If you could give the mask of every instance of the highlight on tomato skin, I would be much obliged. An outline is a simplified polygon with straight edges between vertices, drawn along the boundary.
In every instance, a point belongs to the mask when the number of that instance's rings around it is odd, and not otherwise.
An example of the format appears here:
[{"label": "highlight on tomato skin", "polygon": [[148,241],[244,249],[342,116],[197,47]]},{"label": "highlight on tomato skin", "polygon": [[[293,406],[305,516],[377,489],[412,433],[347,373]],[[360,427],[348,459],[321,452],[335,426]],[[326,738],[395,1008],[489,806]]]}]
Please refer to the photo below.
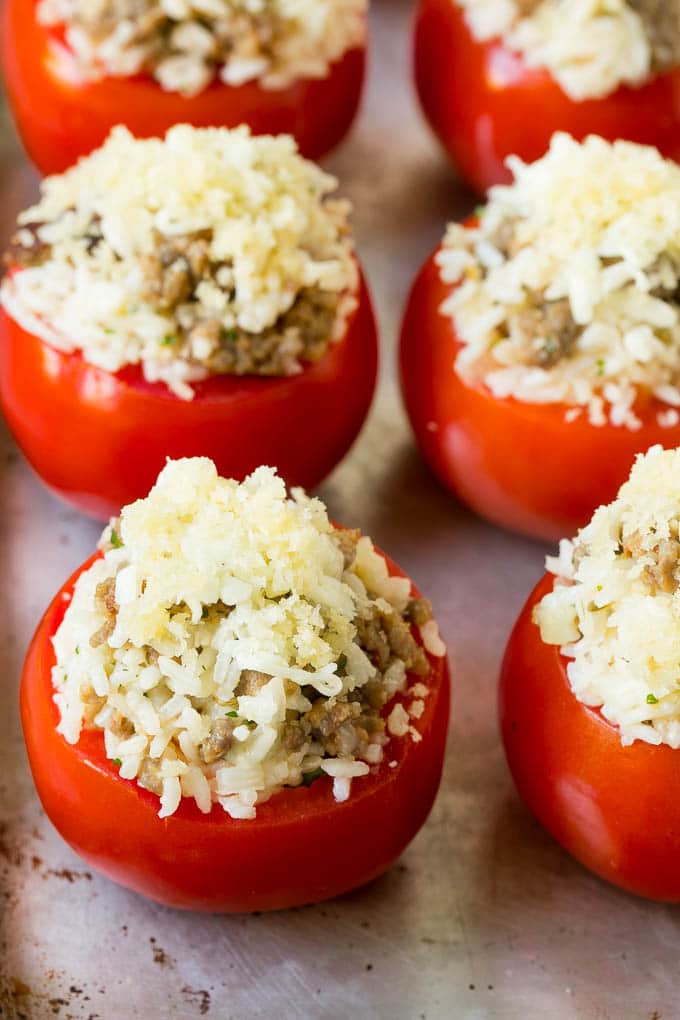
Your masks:
[{"label": "highlight on tomato skin", "polygon": [[569,97],[547,70],[527,67],[521,55],[510,50],[501,40],[478,41],[466,24],[463,11],[454,0],[419,0],[414,27],[414,71],[417,90],[425,116],[457,169],[476,192],[483,195],[491,186],[512,180],[504,161],[513,154],[530,163],[545,154],[555,130],[565,131],[580,140],[593,133],[612,141],[619,138],[656,146],[669,158],[680,159],[680,105],[677,98],[680,85],[680,68],[657,73],[639,87],[620,86],[605,97],[575,101]]},{"label": "highlight on tomato skin", "polygon": [[[42,806],[61,835],[88,864],[117,883],[168,906],[206,912],[244,912],[280,909],[334,897],[369,882],[389,867],[424,824],[439,786],[448,728],[449,676],[446,658],[440,649],[426,655],[427,673],[407,674],[408,690],[387,702],[381,712],[389,735],[380,761],[358,773],[347,792],[337,793],[330,762],[326,776],[316,769],[303,784],[281,789],[241,817],[214,801],[207,812],[185,793],[178,806],[167,807],[165,781],[160,806],[171,813],[159,818],[159,796],[132,779],[121,777],[130,745],[128,723],[119,716],[102,716],[101,699],[96,708],[100,722],[82,729],[76,743],[69,743],[57,728],[69,708],[62,675],[59,706],[55,701],[54,668],[71,633],[52,643],[68,611],[75,612],[75,583],[92,568],[105,571],[100,552],[85,563],[61,588],[39,625],[26,657],[21,686],[21,715],[30,765]],[[137,525],[124,513],[105,554],[125,572],[134,561],[135,536],[145,510],[136,504]],[[234,697],[230,717],[254,710],[255,697]],[[386,566],[385,579],[405,578],[397,566],[378,552]],[[347,532],[347,540],[338,537],[338,547],[346,551],[360,541],[355,532]],[[195,472],[207,472],[204,461],[173,462],[165,472],[196,463]],[[214,729],[200,746],[203,760],[215,760],[204,752],[214,746]],[[89,651],[84,641],[75,648],[76,661]],[[204,606],[205,627],[211,627],[212,607]],[[104,595],[98,583],[94,593],[102,611]],[[399,730],[392,722],[398,710],[405,721]],[[357,547],[365,571],[367,546]],[[261,504],[248,504],[260,523]],[[157,585],[158,575],[149,575],[148,592]],[[426,605],[412,585],[410,599]],[[277,678],[263,677],[265,694]],[[241,740],[238,720],[227,722]],[[193,525],[194,541],[202,526],[197,518]],[[134,700],[128,706],[120,711],[135,713]],[[272,483],[260,471],[260,485]],[[116,613],[124,614],[124,603],[116,604]],[[121,705],[120,688],[114,703]]]},{"label": "highlight on tomato skin", "polygon": [[571,691],[566,673],[567,662],[556,647],[545,644],[531,618],[534,607],[553,587],[553,578],[546,574],[531,595],[516,624],[506,650],[501,671],[499,691],[500,726],[507,761],[520,797],[553,838],[584,866],[615,886],[649,899],[672,903],[680,903],[680,880],[676,866],[680,847],[680,751],[636,742],[624,748],[618,730],[604,719],[600,712],[579,702]]},{"label": "highlight on tomato skin", "polygon": [[297,80],[283,89],[265,89],[255,80],[233,87],[217,80],[193,97],[165,91],[150,76],[110,77],[97,81],[83,80],[73,68],[73,58],[58,34],[37,22],[35,0],[7,0],[1,13],[0,53],[5,88],[15,123],[27,153],[43,175],[61,173],[82,156],[87,155],[102,144],[113,127],[123,121],[137,137],[152,137],[163,133],[176,123],[189,123],[197,127],[235,127],[245,122],[258,134],[293,134],[306,158],[318,159],[335,148],[347,134],[356,116],[362,96],[366,65],[366,47],[353,47],[332,64],[326,77]]},{"label": "highlight on tomato skin", "polygon": [[318,485],[347,453],[361,429],[373,399],[378,369],[378,340],[371,298],[362,280],[358,307],[348,322],[345,336],[331,345],[322,358],[296,376],[277,378],[215,376],[194,385],[195,397],[187,402],[170,393],[164,383],[147,383],[136,365],[112,374],[86,362],[78,352],[61,352],[25,330],[0,308],[0,402],[11,433],[37,475],[61,499],[92,517],[105,520],[148,490],[167,457],[211,456],[224,476],[243,478],[261,463],[275,464],[290,484],[312,489]]}]

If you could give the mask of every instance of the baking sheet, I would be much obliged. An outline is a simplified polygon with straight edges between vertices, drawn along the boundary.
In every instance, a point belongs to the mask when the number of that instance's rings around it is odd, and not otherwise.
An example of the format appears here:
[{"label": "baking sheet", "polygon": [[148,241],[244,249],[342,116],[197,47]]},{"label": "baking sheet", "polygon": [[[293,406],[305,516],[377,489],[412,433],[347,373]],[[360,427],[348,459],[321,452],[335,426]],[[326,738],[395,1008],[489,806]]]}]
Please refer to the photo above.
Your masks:
[{"label": "baking sheet", "polygon": [[[405,568],[432,599],[450,651],[454,685],[452,721],[444,783],[429,822],[391,872],[363,890],[326,904],[270,915],[246,917],[192,916],[153,905],[88,871],[53,831],[35,797],[24,754],[17,714],[17,688],[22,658],[33,629],[54,591],[92,549],[100,529],[51,497],[30,472],[0,425],[0,573],[5,593],[0,629],[0,1018],[99,1020],[280,1017],[433,1019],[442,1018],[585,1018],[589,1020],[668,1020],[679,1016],[680,916],[676,910],[639,901],[602,884],[563,854],[532,820],[514,794],[496,731],[495,686],[501,653],[512,622],[542,568],[545,547],[504,534],[469,515],[436,485],[414,451],[395,382],[394,351],[401,310],[411,278],[441,235],[445,221],[470,209],[473,199],[457,183],[419,116],[409,79],[410,0],[374,0],[372,72],[363,113],[349,141],[326,164],[343,179],[343,191],[354,200],[358,245],[374,295],[382,331],[383,361],[379,395],[366,429],[348,458],[320,491],[335,519],[365,530]],[[15,213],[35,193],[35,177],[25,163],[6,120],[0,126],[0,241],[6,241]]]}]

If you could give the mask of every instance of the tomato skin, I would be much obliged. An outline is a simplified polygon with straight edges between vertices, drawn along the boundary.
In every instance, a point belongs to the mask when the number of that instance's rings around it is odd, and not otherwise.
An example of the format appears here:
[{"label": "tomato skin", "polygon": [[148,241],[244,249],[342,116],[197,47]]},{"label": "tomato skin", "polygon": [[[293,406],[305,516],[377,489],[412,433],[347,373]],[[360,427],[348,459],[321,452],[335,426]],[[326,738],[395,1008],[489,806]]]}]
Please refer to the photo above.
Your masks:
[{"label": "tomato skin", "polygon": [[467,182],[480,194],[496,183],[509,183],[512,177],[503,163],[509,154],[518,154],[525,162],[532,162],[544,155],[555,130],[566,131],[579,141],[591,133],[612,141],[621,138],[658,147],[664,155],[680,161],[680,68],[659,75],[637,88],[621,87],[606,97],[578,102],[571,100],[546,70],[526,68],[521,56],[511,51],[498,39],[486,42],[476,40],[466,25],[462,11],[453,0],[420,0],[415,21],[415,78],[420,101],[428,121]]},{"label": "tomato skin", "polygon": [[556,647],[542,643],[538,627],[531,620],[532,609],[553,586],[554,577],[546,575],[532,592],[510,637],[502,667],[499,692],[500,724],[507,760],[520,796],[550,834],[580,862],[606,880],[630,892],[659,901],[680,902],[680,875],[677,864],[680,853],[680,752],[665,745],[654,746],[638,741],[624,748],[617,728],[608,723],[598,710],[585,706],[573,696],[566,673],[567,662]]},{"label": "tomato skin", "polygon": [[326,79],[301,79],[281,90],[265,90],[255,81],[236,87],[216,81],[196,96],[188,97],[164,91],[152,77],[108,78],[93,82],[79,80],[68,49],[55,32],[38,24],[35,14],[37,0],[5,0],[0,49],[6,90],[17,127],[28,154],[42,174],[60,173],[104,142],[113,126],[123,121],[136,137],[162,136],[174,123],[189,123],[197,127],[250,125],[255,134],[292,133],[304,155],[315,160],[335,147],[348,131],[359,107],[365,72],[366,48],[349,49],[330,69]]},{"label": "tomato skin", "polygon": [[362,280],[358,307],[348,321],[346,335],[328,348],[320,360],[292,377],[214,376],[194,385],[195,397],[189,402],[176,397],[163,383],[146,383],[137,365],[113,374],[85,362],[79,353],[62,353],[20,327],[4,310],[0,310],[0,398],[9,428],[32,467],[50,489],[79,510],[105,520],[125,505],[148,493],[167,457],[208,456],[214,460],[221,475],[242,479],[262,463],[276,466],[289,484],[313,489],[345,455],[360,430],[371,403],[377,376],[378,344],[370,296]]},{"label": "tomato skin", "polygon": [[[391,738],[383,763],[352,784],[350,798],[342,804],[333,800],[331,779],[323,777],[307,788],[285,789],[257,808],[256,819],[234,820],[217,804],[207,816],[185,797],[174,816],[158,819],[159,798],[122,777],[105,755],[102,731],[85,731],[76,746],[69,745],[55,729],[60,715],[52,699],[51,669],[55,661],[51,638],[64,616],[77,576],[94,562],[95,555],[78,569],[55,597],[38,627],[26,657],[21,686],[21,717],[30,765],[41,802],[53,824],[79,857],[114,881],[169,906],[205,912],[244,912],[280,909],[334,897],[374,879],[392,864],[426,821],[440,781],[448,727],[450,687],[447,661],[430,657],[432,672],[426,681],[430,689],[421,718],[413,722],[423,737],[418,744],[407,738]],[[386,558],[391,574],[405,575]]]},{"label": "tomato skin", "polygon": [[668,407],[651,398],[635,409],[643,424],[637,431],[608,424],[599,427],[590,424],[583,413],[576,421],[565,423],[566,405],[534,404],[494,397],[484,386],[467,386],[452,368],[461,345],[451,321],[437,310],[452,289],[441,281],[433,255],[429,258],[416,279],[409,298],[402,327],[400,356],[402,394],[421,453],[441,482],[478,514],[501,526],[543,540],[556,541],[587,523],[597,506],[611,501],[629,474],[635,455],[658,442],[669,449],[680,445],[680,425],[664,428],[657,423],[656,414]]}]

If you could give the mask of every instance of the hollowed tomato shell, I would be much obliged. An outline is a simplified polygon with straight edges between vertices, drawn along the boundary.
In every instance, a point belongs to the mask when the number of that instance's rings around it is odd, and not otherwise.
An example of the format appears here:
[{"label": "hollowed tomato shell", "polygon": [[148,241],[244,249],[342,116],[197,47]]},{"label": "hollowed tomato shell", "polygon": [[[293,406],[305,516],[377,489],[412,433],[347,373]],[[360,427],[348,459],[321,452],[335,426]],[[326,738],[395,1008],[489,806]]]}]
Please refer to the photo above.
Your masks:
[{"label": "hollowed tomato shell", "polygon": [[[159,798],[124,778],[105,756],[102,731],[84,731],[77,745],[69,745],[56,729],[60,715],[52,699],[51,669],[56,661],[51,640],[65,614],[77,576],[93,562],[89,560],[69,579],[50,605],[35,634],[25,661],[21,689],[21,715],[28,756],[39,797],[52,823],[81,859],[117,883],[169,906],[207,912],[244,912],[285,908],[330,898],[367,883],[387,869],[415,836],[427,818],[440,782],[449,718],[449,674],[446,659],[432,658],[424,714],[412,723],[422,738],[418,743],[409,736],[389,739],[383,762],[364,777],[353,781],[349,799],[341,804],[333,799],[331,779],[323,776],[307,788],[285,789],[257,808],[256,819],[234,820],[217,804],[208,816],[201,813],[192,800],[184,798],[175,815],[159,820]],[[387,559],[391,573],[404,575]]]}]

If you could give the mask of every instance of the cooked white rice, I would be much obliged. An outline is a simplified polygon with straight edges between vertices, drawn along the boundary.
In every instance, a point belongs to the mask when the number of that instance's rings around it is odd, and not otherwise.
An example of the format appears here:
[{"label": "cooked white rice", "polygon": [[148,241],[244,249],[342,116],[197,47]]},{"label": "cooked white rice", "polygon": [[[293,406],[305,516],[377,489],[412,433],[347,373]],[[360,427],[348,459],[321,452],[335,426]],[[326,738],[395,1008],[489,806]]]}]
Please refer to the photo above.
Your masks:
[{"label": "cooked white rice", "polygon": [[[164,90],[191,96],[203,91],[217,75],[227,84],[237,86],[256,79],[266,90],[284,89],[297,80],[324,78],[330,67],[350,49],[365,44],[367,0],[149,0],[144,4],[119,3],[123,13],[116,21],[100,0],[39,0],[37,17],[44,25],[66,25],[65,36],[83,76],[95,80],[108,76],[131,76],[150,69]],[[256,33],[248,28],[251,23],[264,25],[262,46]],[[115,22],[115,27],[101,35],[101,20]],[[159,30],[149,33],[139,26],[159,21]],[[245,21],[246,27],[232,35],[232,23]],[[230,47],[219,45],[224,38],[236,43]],[[224,60],[214,58],[224,50]]]},{"label": "cooked white rice", "polygon": [[545,643],[560,645],[562,653],[570,659],[567,671],[573,694],[584,704],[600,708],[604,717],[619,728],[623,745],[638,740],[680,748],[680,574],[678,528],[680,521],[680,450],[665,451],[657,446],[637,459],[629,478],[612,504],[598,508],[589,526],[582,529],[574,540],[560,542],[560,556],[546,560],[548,569],[557,576],[553,591],[545,596],[533,612]]},{"label": "cooked white rice", "polygon": [[626,0],[543,0],[525,17],[521,5],[514,0],[452,0],[465,10],[466,22],[477,39],[482,41],[501,36],[509,47],[521,53],[528,67],[547,69],[571,98],[577,101],[605,97],[622,85],[639,85],[649,78],[653,70],[653,53],[643,20]]},{"label": "cooked white rice", "polygon": [[[569,404],[568,421],[585,412],[594,425],[612,424],[635,429],[641,425],[633,407],[640,392],[651,393],[668,406],[658,415],[661,426],[677,426],[680,401],[680,328],[678,290],[680,275],[680,168],[652,148],[625,142],[608,143],[594,136],[579,144],[565,134],[556,134],[547,155],[529,166],[514,156],[508,161],[515,178],[511,185],[492,188],[477,227],[469,228],[456,224],[450,226],[437,259],[443,281],[454,286],[440,312],[452,319],[463,346],[454,369],[468,384],[484,383],[494,395],[532,403]],[[561,301],[576,336],[568,350],[552,364],[541,365],[540,356],[555,339],[547,328],[527,333],[526,318],[535,308],[556,308]]]},{"label": "cooked white rice", "polygon": [[[305,289],[316,288],[339,299],[331,341],[343,335],[346,319],[356,306],[358,273],[348,226],[349,202],[328,198],[338,181],[299,155],[291,137],[251,136],[249,129],[200,129],[178,124],[163,139],[137,140],[123,127],[115,128],[104,146],[65,173],[43,180],[40,201],[19,216],[19,225],[41,223],[35,234],[51,248],[48,260],[4,278],[0,299],[14,320],[59,350],[81,350],[86,360],[114,373],[128,364],[140,364],[147,380],[164,382],[182,398],[192,399],[191,383],[209,374],[198,349],[179,354],[171,342],[178,330],[175,310],[164,311],[144,297],[144,259],[156,253],[163,239],[211,230],[209,259],[225,267],[220,282],[202,282],[192,299],[191,314],[218,320],[224,332],[239,329],[258,334],[273,326]],[[102,236],[94,247],[88,234],[95,220]],[[18,233],[29,250],[34,240],[30,230]]]},{"label": "cooked white rice", "polygon": [[[260,468],[241,484],[219,478],[212,461],[198,458],[167,463],[148,497],[125,508],[120,519],[103,533],[104,555],[79,577],[71,603],[53,640],[56,658],[52,676],[60,719],[58,730],[75,745],[84,726],[103,729],[107,756],[119,765],[120,774],[160,793],[160,817],[174,813],[183,797],[192,797],[204,813],[217,801],[232,817],[253,818],[257,805],[283,786],[297,785],[320,770],[333,777],[336,798],[346,799],[353,779],[367,774],[382,758],[389,735],[376,730],[361,757],[328,754],[312,738],[291,745],[285,740],[291,718],[303,718],[312,707],[311,690],[329,708],[351,692],[379,679],[388,700],[401,691],[406,719],[419,718],[429,687],[418,680],[409,693],[405,662],[395,657],[382,675],[360,645],[356,622],[374,608],[404,613],[412,593],[409,580],[389,576],[386,565],[367,537],[359,537],[354,561],[347,566],[322,503],[297,491],[287,499],[284,484],[271,468]],[[205,748],[228,719],[229,740],[208,763]],[[435,627],[424,629],[423,645],[434,657],[446,654]],[[239,687],[246,670],[267,675],[250,694]],[[102,585],[115,599],[115,613],[102,606]],[[418,741],[421,733],[409,723],[406,730]]]}]

